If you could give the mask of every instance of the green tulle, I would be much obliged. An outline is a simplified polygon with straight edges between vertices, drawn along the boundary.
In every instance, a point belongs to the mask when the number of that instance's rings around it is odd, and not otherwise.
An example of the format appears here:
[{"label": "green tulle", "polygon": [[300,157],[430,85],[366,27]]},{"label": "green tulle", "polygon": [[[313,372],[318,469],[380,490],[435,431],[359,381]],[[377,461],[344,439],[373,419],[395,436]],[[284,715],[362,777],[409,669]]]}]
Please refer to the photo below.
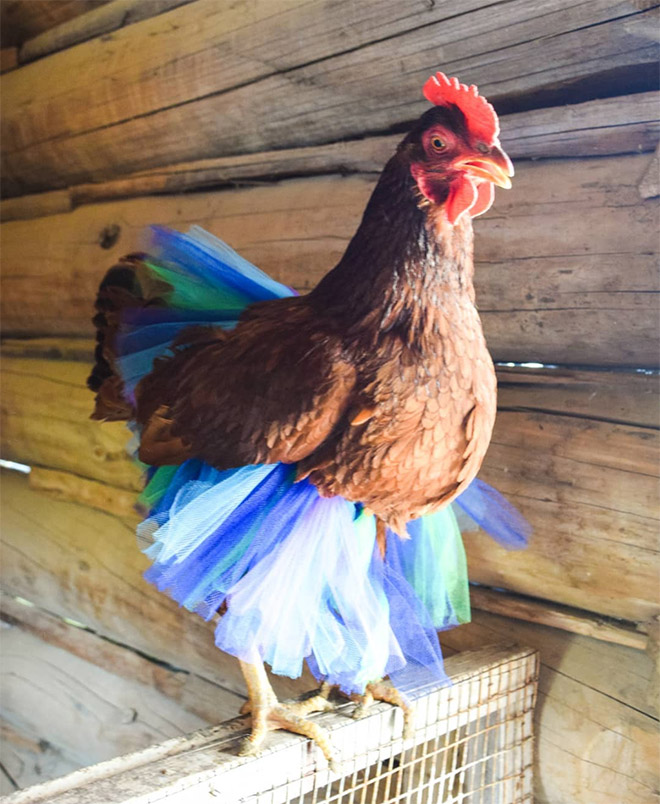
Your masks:
[{"label": "green tulle", "polygon": [[137,499],[138,505],[142,506],[149,510],[153,508],[160,502],[179,467],[176,465],[168,466],[158,467],[155,471],[147,484]]},{"label": "green tulle", "polygon": [[224,284],[215,288],[191,274],[185,274],[181,271],[156,262],[149,261],[145,263],[152,272],[171,286],[172,290],[167,293],[166,300],[169,307],[181,309],[205,311],[214,310],[222,310],[225,314],[232,311],[242,312],[252,299],[246,294],[231,288]]},{"label": "green tulle", "polygon": [[462,537],[455,515],[451,507],[446,507],[440,511],[409,523],[407,527],[412,539],[400,543],[399,550],[401,561],[405,574],[419,598],[427,608],[436,627],[441,628],[458,623],[468,623],[471,618],[467,563]]}]

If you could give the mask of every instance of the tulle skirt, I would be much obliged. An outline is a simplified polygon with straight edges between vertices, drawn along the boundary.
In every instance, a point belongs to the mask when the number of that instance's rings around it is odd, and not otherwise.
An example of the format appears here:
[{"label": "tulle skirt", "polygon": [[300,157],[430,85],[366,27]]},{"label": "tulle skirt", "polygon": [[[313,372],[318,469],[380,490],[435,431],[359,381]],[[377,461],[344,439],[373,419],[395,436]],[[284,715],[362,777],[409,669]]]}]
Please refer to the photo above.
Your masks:
[{"label": "tulle skirt", "polygon": [[[322,498],[309,481],[294,482],[295,467],[281,464],[246,466],[221,472],[196,459],[179,466],[154,469],[140,501],[150,512],[138,532],[152,542],[145,552],[153,562],[145,577],[183,606],[209,620],[222,610],[215,632],[216,646],[246,662],[266,661],[276,674],[299,677],[305,660],[315,676],[337,685],[346,692],[362,692],[367,684],[387,675],[400,689],[445,680],[437,632],[470,620],[469,593],[465,554],[455,510],[459,510],[461,521],[481,525],[506,547],[524,546],[529,526],[495,489],[475,480],[454,505],[408,524],[409,540],[388,532],[384,557],[377,548],[375,517],[342,497]],[[148,268],[171,288],[163,306],[133,311],[125,317],[119,342],[120,366],[128,396],[181,329],[199,323],[233,327],[244,307],[253,301],[288,296],[294,292],[266,276],[210,234],[194,227],[187,235],[155,228]]]}]

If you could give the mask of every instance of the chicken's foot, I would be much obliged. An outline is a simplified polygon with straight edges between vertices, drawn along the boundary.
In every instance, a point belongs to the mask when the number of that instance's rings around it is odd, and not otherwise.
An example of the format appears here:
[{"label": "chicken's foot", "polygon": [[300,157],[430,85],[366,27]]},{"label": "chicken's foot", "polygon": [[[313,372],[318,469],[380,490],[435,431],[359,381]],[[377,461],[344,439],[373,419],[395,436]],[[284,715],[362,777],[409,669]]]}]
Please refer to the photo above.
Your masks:
[{"label": "chicken's foot", "polygon": [[404,720],[403,735],[404,740],[412,737],[414,726],[414,709],[406,697],[388,682],[382,680],[367,685],[364,694],[351,696],[357,705],[351,717],[358,719],[363,718],[374,701],[383,701],[402,708]]},{"label": "chicken's foot", "polygon": [[252,732],[244,741],[239,751],[239,755],[244,756],[257,754],[269,730],[283,729],[310,738],[319,746],[332,770],[336,770],[336,761],[328,733],[317,724],[309,720],[305,717],[314,712],[331,710],[335,707],[328,699],[330,685],[324,684],[318,694],[299,702],[279,702],[268,680],[263,663],[252,664],[240,661],[240,665],[247,685],[249,700],[241,709],[241,713],[252,712]]}]

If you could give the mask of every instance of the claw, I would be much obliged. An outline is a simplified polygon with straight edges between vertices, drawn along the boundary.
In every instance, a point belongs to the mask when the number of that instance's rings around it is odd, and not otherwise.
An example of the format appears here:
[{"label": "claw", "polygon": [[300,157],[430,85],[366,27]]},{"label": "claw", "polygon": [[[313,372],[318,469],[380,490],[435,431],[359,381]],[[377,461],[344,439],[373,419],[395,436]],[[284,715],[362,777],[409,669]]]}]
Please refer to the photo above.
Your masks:
[{"label": "claw", "polygon": [[241,713],[252,712],[252,732],[243,742],[239,750],[239,756],[257,755],[269,730],[282,729],[311,738],[320,748],[333,772],[338,772],[338,762],[327,731],[306,717],[313,712],[334,710],[334,705],[328,700],[330,685],[324,684],[318,693],[300,702],[279,702],[268,681],[263,665],[240,662],[248,686],[249,699],[241,708]]},{"label": "claw", "polygon": [[375,700],[386,702],[401,708],[404,720],[403,729],[403,739],[410,739],[414,733],[414,709],[406,697],[390,684],[383,681],[368,684],[363,695],[351,696],[357,703],[352,715],[353,719],[359,719],[365,716]]}]

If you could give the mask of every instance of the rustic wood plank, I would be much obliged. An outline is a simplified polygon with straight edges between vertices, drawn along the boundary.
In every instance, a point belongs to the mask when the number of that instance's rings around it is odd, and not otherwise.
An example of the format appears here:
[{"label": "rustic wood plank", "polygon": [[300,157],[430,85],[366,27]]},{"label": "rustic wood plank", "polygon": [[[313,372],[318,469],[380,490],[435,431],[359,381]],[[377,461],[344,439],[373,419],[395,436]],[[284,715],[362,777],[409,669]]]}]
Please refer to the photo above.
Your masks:
[{"label": "rustic wood plank", "polygon": [[639,650],[646,650],[650,639],[649,635],[633,627],[625,626],[619,621],[595,616],[583,611],[509,593],[473,584],[470,592],[471,602],[473,608],[515,619],[539,624]]},{"label": "rustic wood plank", "polygon": [[22,787],[69,774],[78,766],[68,758],[62,756],[56,747],[51,745],[47,740],[26,734],[21,727],[17,728],[0,716],[0,761],[3,771],[3,776],[9,783],[3,794],[8,794]]},{"label": "rustic wood plank", "polygon": [[[402,135],[396,134],[305,147],[231,156],[170,165],[108,181],[78,185],[62,190],[0,200],[0,218],[5,221],[32,218],[64,212],[85,203],[163,193],[175,193],[208,187],[248,185],[276,178],[335,173],[341,174],[379,172],[394,151]],[[503,146],[512,159],[525,158],[600,156],[652,151],[660,138],[660,93],[650,92],[546,109],[537,109],[504,116],[501,121]]]},{"label": "rustic wood plank", "polygon": [[149,688],[155,691],[166,700],[166,708],[174,714],[172,736],[178,732],[174,728],[174,723],[181,718],[190,723],[187,713],[209,725],[233,718],[243,703],[244,698],[193,673],[168,665],[139,653],[126,646],[99,636],[89,629],[74,624],[24,601],[18,601],[3,592],[0,598],[0,617],[2,622],[24,634],[29,634],[43,642],[80,659],[87,665],[93,665],[127,681],[133,689]]},{"label": "rustic wood plank", "polygon": [[[133,526],[117,518],[82,505],[55,500],[44,494],[30,489],[26,478],[3,472],[3,541],[1,545],[0,579],[3,589],[12,596],[24,598],[58,617],[70,618],[88,627],[97,634],[167,663],[176,669],[189,672],[232,693],[244,695],[245,689],[237,661],[216,649],[213,639],[213,625],[180,607],[141,578],[149,562],[138,550]],[[298,694],[315,686],[312,677],[305,673],[299,681],[276,678],[274,683],[280,695]]]},{"label": "rustic wood plank", "polygon": [[[3,82],[6,101],[4,174],[6,194],[13,195],[89,181],[187,160],[331,141],[383,130],[416,117],[424,108],[419,86],[437,66],[438,52],[442,49],[444,69],[478,85],[491,100],[512,104],[514,99],[588,79],[602,87],[617,70],[646,70],[657,58],[658,48],[649,35],[654,9],[641,11],[632,0],[596,0],[568,6],[563,0],[542,3],[519,0],[486,6],[472,2],[460,15],[448,1],[425,6],[387,2],[375,8],[346,2],[329,12],[323,3],[257,4],[248,25],[241,12],[241,30],[236,32],[236,8],[212,6],[213,15],[201,0],[191,7],[169,12],[152,44],[147,37],[158,17],[123,30],[105,51],[94,53],[81,47],[50,57],[46,71],[39,62],[7,75]],[[98,64],[103,73],[70,90],[48,75],[78,75],[82,58],[85,65]],[[290,48],[290,25],[306,33],[295,49]],[[496,70],[493,55],[493,36],[497,38]],[[167,48],[168,27],[176,40]],[[199,26],[197,14],[207,14]]]},{"label": "rustic wood plank", "polygon": [[[595,159],[520,163],[513,191],[500,193],[491,212],[476,221],[477,295],[489,344],[495,359],[506,361],[604,365],[655,366],[658,359],[655,341],[657,333],[656,297],[659,285],[655,259],[658,201],[640,199],[636,184],[652,156],[646,155]],[[103,270],[125,253],[144,246],[143,227],[154,221],[182,228],[196,222],[222,237],[249,259],[276,278],[305,292],[339,259],[358,222],[374,182],[373,177],[353,176],[293,180],[270,186],[176,197],[162,196],[85,206],[65,215],[54,215],[31,221],[11,221],[3,224],[3,326],[8,333],[91,335],[90,306]],[[109,249],[106,230],[118,224],[120,232]]]},{"label": "rustic wood plank", "polygon": [[584,371],[558,368],[509,367],[505,365],[497,365],[499,408],[509,410],[521,410],[521,404],[527,410],[570,415],[584,418],[657,429],[660,425],[660,411],[657,406],[660,395],[660,376],[647,372]]},{"label": "rustic wood plank", "polygon": [[13,45],[19,45],[28,39],[34,37],[47,30],[108,3],[111,0],[4,0],[0,3],[2,38],[2,46]]},{"label": "rustic wood plank", "polygon": [[[136,490],[141,488],[141,471],[129,458],[127,452],[127,432],[122,422],[100,427],[89,419],[93,399],[84,384],[88,368],[85,364],[39,360],[24,362],[7,359],[3,366],[3,384],[7,394],[3,399],[0,416],[6,439],[3,443],[3,453],[7,459],[61,470],[103,481],[114,486]],[[48,421],[48,427],[43,426],[43,421]]]},{"label": "rustic wood plank", "polygon": [[[0,714],[18,732],[39,743],[46,742],[72,770],[143,748],[208,725],[208,721],[190,713],[161,693],[153,686],[114,675],[111,666],[104,668],[86,661],[25,631],[16,624],[3,630],[3,658],[0,670],[3,692]],[[19,776],[12,775],[22,788],[50,777],[25,763],[25,772]],[[58,763],[57,767],[50,769],[50,774],[62,774],[62,764]]]},{"label": "rustic wood plank", "polygon": [[565,416],[501,411],[481,476],[507,496],[531,522],[535,531],[528,550],[511,553],[495,545],[483,534],[466,534],[466,541],[471,578],[487,586],[502,588],[625,619],[642,622],[657,614],[659,606],[657,577],[658,549],[657,431]]},{"label": "rustic wood plank", "polygon": [[544,626],[518,622],[492,614],[475,611],[472,623],[442,634],[443,643],[457,650],[465,650],[494,641],[514,639],[538,649],[541,655],[539,694],[535,717],[536,744],[535,759],[535,801],[539,804],[621,804],[651,804],[657,800],[658,778],[658,714],[648,707],[647,697],[653,664],[643,652],[560,631]]},{"label": "rustic wood plank", "polygon": [[179,6],[192,2],[192,0],[113,0],[83,14],[63,22],[55,27],[43,32],[24,42],[20,49],[19,59],[21,63],[26,63],[87,40],[117,30],[126,26],[163,13]]}]

